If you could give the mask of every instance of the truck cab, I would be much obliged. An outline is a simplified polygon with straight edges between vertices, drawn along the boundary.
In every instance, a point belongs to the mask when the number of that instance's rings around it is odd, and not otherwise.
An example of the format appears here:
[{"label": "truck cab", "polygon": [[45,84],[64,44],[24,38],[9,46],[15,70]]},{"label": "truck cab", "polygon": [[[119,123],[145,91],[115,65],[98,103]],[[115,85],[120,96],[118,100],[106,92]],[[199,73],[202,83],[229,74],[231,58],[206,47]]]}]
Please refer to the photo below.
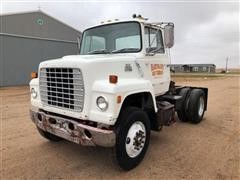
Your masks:
[{"label": "truck cab", "polygon": [[36,124],[37,129],[42,136],[51,141],[58,141],[65,139],[81,145],[95,145],[114,148],[117,161],[121,168],[128,170],[137,166],[143,158],[148,147],[151,130],[158,131],[165,125],[171,125],[175,120],[175,112],[177,112],[180,120],[195,123],[199,123],[202,119],[207,106],[207,88],[185,87],[176,86],[170,79],[170,62],[169,51],[174,43],[174,27],[173,23],[150,23],[144,17],[134,15],[133,19],[125,21],[116,20],[103,22],[99,25],[86,29],[83,33],[79,47],[79,55],[66,56],[59,59],[45,61],[40,64],[38,73],[33,73],[33,78],[30,83],[31,99],[31,108],[30,112],[32,121]]}]

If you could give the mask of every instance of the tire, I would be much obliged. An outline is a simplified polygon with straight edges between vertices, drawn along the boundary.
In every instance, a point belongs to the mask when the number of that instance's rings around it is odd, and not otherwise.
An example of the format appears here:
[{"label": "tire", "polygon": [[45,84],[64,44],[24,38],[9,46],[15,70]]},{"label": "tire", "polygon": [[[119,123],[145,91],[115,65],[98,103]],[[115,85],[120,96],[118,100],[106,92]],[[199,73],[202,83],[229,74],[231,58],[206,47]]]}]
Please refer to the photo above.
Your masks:
[{"label": "tire", "polygon": [[181,122],[185,122],[189,121],[187,114],[187,110],[189,97],[191,91],[190,88],[185,88],[181,89],[178,95],[182,96],[183,100],[182,101],[181,106],[177,112],[179,120],[183,121]]},{"label": "tire", "polygon": [[201,122],[203,118],[205,110],[206,103],[205,100],[205,94],[203,90],[199,89],[193,89],[190,94],[189,99],[188,107],[187,112],[188,110],[187,115],[190,122],[196,124]]},{"label": "tire", "polygon": [[122,111],[118,120],[118,125],[116,128],[116,136],[115,157],[116,159],[118,164],[122,169],[127,170],[133,169],[135,167],[141,162],[144,157],[149,145],[151,128],[149,119],[146,113],[142,110],[138,108],[132,107],[127,107],[123,112]]},{"label": "tire", "polygon": [[49,140],[54,142],[58,142],[64,139],[62,139],[62,138],[48,132],[44,131],[38,127],[37,128],[37,129],[40,135],[45,138]]}]

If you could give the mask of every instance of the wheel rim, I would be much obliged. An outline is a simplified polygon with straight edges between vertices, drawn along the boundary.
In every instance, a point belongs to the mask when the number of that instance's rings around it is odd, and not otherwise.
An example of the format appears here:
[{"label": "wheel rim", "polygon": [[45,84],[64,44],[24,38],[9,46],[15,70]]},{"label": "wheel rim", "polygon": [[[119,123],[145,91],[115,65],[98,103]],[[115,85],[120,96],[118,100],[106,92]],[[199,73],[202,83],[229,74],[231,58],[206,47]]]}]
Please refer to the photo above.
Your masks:
[{"label": "wheel rim", "polygon": [[132,125],[129,129],[126,139],[125,143],[126,147],[126,151],[128,155],[128,156],[133,158],[139,155],[143,148],[144,148],[146,137],[146,130],[145,126],[142,122],[138,121],[137,121],[132,124]]},{"label": "wheel rim", "polygon": [[205,107],[204,103],[205,105],[204,100],[204,98],[202,97],[200,97],[199,102],[199,107],[198,112],[199,116],[203,116],[202,115],[204,111],[204,105]]}]

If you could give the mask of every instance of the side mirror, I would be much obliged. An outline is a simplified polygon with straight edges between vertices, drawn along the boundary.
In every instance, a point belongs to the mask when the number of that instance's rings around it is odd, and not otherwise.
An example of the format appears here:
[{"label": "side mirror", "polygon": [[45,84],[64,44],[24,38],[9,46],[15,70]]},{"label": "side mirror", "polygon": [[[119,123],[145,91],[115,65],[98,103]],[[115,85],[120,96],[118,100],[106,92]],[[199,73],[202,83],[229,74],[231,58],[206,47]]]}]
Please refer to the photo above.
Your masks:
[{"label": "side mirror", "polygon": [[168,24],[164,26],[164,37],[165,45],[168,49],[169,48],[173,47],[174,43],[174,24],[172,23],[168,23]]}]

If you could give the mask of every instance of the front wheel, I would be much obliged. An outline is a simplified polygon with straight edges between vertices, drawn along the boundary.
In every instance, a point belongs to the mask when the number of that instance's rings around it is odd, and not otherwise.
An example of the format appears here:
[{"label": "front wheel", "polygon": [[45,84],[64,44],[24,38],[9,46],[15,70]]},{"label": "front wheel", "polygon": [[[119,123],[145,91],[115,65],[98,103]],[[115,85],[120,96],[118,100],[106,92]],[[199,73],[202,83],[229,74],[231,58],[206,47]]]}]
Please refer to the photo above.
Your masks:
[{"label": "front wheel", "polygon": [[137,108],[133,107],[129,107],[124,110],[121,114],[119,119],[118,120],[118,126],[116,130],[116,135],[117,135],[115,151],[117,161],[120,167],[125,170],[129,170],[135,167],[141,162],[144,157],[148,147],[150,138],[150,122],[148,117],[146,113],[143,111]]}]

